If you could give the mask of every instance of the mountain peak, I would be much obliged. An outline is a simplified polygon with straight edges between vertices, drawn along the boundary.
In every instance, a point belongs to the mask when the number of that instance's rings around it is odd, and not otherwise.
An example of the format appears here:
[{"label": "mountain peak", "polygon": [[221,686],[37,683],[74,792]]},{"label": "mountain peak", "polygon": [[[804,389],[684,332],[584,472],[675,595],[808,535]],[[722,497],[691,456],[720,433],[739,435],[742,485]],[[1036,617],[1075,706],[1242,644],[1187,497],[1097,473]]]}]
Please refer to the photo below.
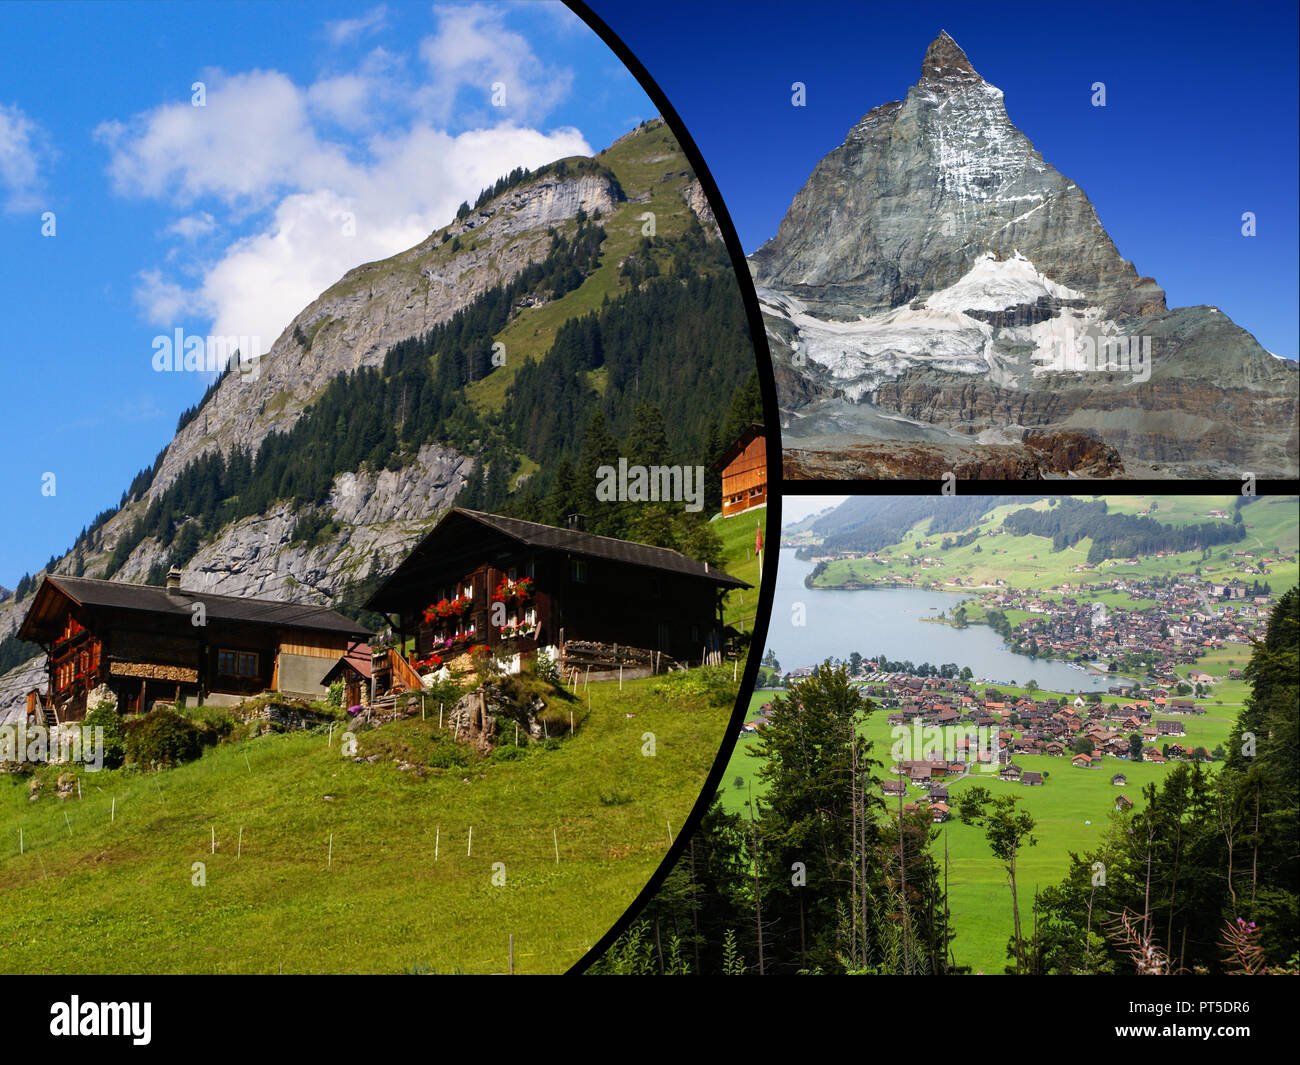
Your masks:
[{"label": "mountain peak", "polygon": [[922,65],[922,80],[969,83],[982,80],[971,64],[965,53],[950,35],[945,31],[941,31],[928,47]]}]

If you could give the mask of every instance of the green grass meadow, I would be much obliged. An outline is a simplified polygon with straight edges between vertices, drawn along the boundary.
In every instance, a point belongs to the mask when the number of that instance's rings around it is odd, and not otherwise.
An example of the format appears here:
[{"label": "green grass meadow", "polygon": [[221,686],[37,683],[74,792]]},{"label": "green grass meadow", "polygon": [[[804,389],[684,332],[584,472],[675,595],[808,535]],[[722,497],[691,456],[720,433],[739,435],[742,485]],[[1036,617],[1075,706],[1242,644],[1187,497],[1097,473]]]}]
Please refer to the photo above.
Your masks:
[{"label": "green grass meadow", "polygon": [[760,587],[759,563],[755,553],[756,529],[761,524],[766,543],[767,507],[760,507],[747,512],[715,520],[711,526],[723,541],[724,568],[727,573],[750,584],[751,589],[739,589],[729,592],[724,603],[724,620],[744,633],[752,632],[756,618]]},{"label": "green grass meadow", "polygon": [[[358,735],[359,753],[384,752],[377,764],[358,764],[341,756],[339,732],[278,734],[210,749],[197,762],[162,772],[106,771],[81,774],[81,797],[56,798],[52,767],[38,801],[29,802],[26,778],[0,777],[0,951],[7,971],[31,973],[168,973],[505,972],[513,934],[516,972],[561,972],[576,963],[632,902],[660,862],[690,811],[719,750],[731,709],[664,692],[662,677],[619,684],[615,680],[579,690],[579,732],[550,751],[537,746],[515,761],[474,760],[466,767],[430,771],[423,780],[397,770],[388,753],[427,745],[437,723],[409,719]],[[646,733],[654,733],[654,755],[644,754]],[[203,863],[205,884],[196,887],[197,863]]]}]

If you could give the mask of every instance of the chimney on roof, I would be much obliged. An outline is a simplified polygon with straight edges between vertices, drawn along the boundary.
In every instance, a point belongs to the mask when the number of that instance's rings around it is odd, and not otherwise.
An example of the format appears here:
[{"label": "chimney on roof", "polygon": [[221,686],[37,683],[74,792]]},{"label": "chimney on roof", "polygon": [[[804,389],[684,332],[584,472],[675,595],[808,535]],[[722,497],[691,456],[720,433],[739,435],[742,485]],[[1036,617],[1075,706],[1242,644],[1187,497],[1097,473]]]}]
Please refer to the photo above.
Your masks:
[{"label": "chimney on roof", "polygon": [[574,513],[567,516],[567,528],[572,531],[585,532],[585,516],[578,513]]},{"label": "chimney on roof", "polygon": [[179,593],[181,589],[181,570],[176,566],[172,566],[168,572],[166,582],[166,587],[169,594]]}]

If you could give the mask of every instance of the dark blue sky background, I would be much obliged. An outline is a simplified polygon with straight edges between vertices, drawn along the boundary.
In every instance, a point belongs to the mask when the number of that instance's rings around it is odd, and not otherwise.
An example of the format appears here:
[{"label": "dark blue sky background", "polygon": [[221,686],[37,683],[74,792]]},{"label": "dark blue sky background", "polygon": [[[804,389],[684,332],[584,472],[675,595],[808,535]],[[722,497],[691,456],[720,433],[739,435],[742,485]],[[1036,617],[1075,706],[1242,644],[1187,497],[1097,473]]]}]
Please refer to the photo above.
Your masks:
[{"label": "dark blue sky background", "polygon": [[[1296,358],[1297,336],[1297,14],[1296,4],[984,4],[771,2],[709,3],[662,0],[649,16],[644,5],[594,0],[592,7],[645,64],[688,126],[716,179],[747,254],[773,234],[792,199],[820,158],[837,146],[860,116],[883,102],[902,99],[918,78],[926,46],[942,28],[955,38],[981,76],[1004,91],[1009,116],[1054,166],[1085,190],[1122,255],[1166,288],[1170,306],[1216,305],[1276,354]],[[807,107],[791,106],[791,84],[799,80],[807,85]],[[1107,107],[1091,107],[1091,85],[1100,80],[1106,85]],[[1257,237],[1241,236],[1242,213],[1256,212]]]}]

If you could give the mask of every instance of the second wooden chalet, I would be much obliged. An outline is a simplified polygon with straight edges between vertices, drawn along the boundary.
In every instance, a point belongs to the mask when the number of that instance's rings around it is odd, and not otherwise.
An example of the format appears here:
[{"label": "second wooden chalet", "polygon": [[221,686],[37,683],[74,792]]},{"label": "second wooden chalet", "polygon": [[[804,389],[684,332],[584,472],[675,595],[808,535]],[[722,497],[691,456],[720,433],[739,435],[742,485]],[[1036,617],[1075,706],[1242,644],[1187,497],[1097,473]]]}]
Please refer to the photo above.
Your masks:
[{"label": "second wooden chalet", "polygon": [[410,669],[421,670],[483,644],[500,656],[527,655],[547,646],[563,649],[576,640],[656,652],[680,662],[699,662],[707,652],[720,651],[723,639],[722,598],[729,590],[751,587],[745,582],[672,550],[586,533],[575,515],[566,529],[456,507],[448,513],[369,599],[365,608],[392,617],[400,649],[413,637],[414,654],[393,664],[393,674],[381,687],[400,682],[413,686]]}]

